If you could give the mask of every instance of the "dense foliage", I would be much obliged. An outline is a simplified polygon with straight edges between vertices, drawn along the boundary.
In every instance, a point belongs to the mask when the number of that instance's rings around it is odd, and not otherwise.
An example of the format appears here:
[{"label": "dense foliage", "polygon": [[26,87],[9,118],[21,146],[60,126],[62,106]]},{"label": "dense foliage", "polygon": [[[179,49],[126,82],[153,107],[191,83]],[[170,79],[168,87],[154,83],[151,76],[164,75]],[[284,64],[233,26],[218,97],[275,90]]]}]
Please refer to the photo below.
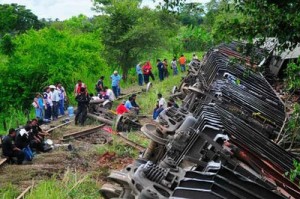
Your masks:
[{"label": "dense foliage", "polygon": [[129,69],[136,65],[142,53],[148,52],[161,47],[165,44],[166,36],[174,35],[176,25],[173,25],[176,21],[167,14],[161,11],[154,11],[147,8],[140,8],[140,1],[134,0],[114,0],[110,1],[95,1],[95,3],[105,3],[106,7],[98,8],[107,15],[102,26],[102,30],[101,34],[102,40],[105,46],[105,57],[116,67],[121,67],[123,74],[123,78],[126,79]]},{"label": "dense foliage", "polygon": [[15,34],[20,33],[22,33],[32,28],[37,29],[43,28],[44,24],[40,21],[39,21],[37,16],[33,14],[30,10],[25,8],[25,6],[14,4],[0,4],[0,39],[4,34],[9,33]]}]

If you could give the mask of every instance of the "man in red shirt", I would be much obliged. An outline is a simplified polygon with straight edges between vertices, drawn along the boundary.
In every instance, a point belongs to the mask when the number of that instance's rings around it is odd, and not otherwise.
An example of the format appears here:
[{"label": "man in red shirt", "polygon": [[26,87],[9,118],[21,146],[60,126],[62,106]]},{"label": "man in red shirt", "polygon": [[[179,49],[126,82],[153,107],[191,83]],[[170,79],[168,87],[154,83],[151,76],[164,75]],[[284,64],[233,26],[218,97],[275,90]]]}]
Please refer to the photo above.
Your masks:
[{"label": "man in red shirt", "polygon": [[117,114],[120,115],[124,114],[125,113],[129,112],[129,111],[125,106],[125,101],[122,101],[118,106],[116,110]]},{"label": "man in red shirt", "polygon": [[186,59],[183,54],[182,54],[178,61],[179,61],[180,66],[181,68],[181,72],[185,72],[186,70]]}]

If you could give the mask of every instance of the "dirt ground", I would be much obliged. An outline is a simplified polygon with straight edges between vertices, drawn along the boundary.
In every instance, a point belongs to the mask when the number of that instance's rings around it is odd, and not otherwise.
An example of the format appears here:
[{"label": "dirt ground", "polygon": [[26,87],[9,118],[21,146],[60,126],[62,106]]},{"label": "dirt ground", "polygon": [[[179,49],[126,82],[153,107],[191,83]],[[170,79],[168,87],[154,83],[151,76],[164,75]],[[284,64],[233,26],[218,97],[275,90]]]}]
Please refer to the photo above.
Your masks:
[{"label": "dirt ground", "polygon": [[[101,130],[88,136],[83,138],[73,139],[66,142],[62,142],[62,137],[67,134],[98,126],[99,124],[91,121],[87,121],[88,125],[83,127],[75,126],[73,122],[66,126],[54,130],[49,138],[53,140],[55,144],[68,144],[72,145],[72,150],[69,150],[67,146],[58,147],[47,153],[40,153],[35,156],[32,162],[28,163],[25,165],[13,165],[5,164],[1,166],[0,175],[0,187],[4,187],[7,183],[11,183],[20,189],[19,192],[21,192],[34,181],[36,185],[40,180],[44,180],[54,176],[60,177],[67,169],[78,172],[83,173],[91,174],[98,184],[103,184],[110,171],[115,169],[118,170],[129,164],[134,160],[130,157],[118,157],[116,154],[110,153],[102,155],[98,152],[99,148],[100,148],[112,141],[112,135],[105,131]],[[51,126],[57,125],[61,122],[57,121],[56,124],[52,124],[45,127],[46,128],[51,128]]]}]

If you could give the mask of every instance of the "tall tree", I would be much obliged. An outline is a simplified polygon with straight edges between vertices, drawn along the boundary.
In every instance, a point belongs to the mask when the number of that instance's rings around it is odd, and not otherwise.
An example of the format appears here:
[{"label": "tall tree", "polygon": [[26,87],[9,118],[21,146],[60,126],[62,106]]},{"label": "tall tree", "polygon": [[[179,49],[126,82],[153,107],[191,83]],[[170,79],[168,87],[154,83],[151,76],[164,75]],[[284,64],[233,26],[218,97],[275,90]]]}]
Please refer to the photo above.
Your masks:
[{"label": "tall tree", "polygon": [[162,26],[164,24],[168,24],[165,19],[171,19],[167,17],[161,19],[162,14],[147,8],[140,8],[140,0],[113,0],[109,1],[97,0],[95,3],[96,7],[106,14],[106,18],[102,28],[102,40],[105,46],[106,55],[107,59],[121,67],[125,79],[126,79],[129,69],[135,65],[141,53],[152,50],[162,44],[164,36],[168,33]]},{"label": "tall tree", "polygon": [[[288,0],[283,1],[277,0],[274,1],[270,0],[217,0],[212,0],[209,5],[214,7],[218,4],[223,4],[222,9],[218,8],[218,12],[212,17],[215,28],[215,30],[220,34],[226,35],[227,38],[237,38],[251,41],[254,39],[258,39],[263,43],[267,37],[276,37],[282,48],[294,47],[300,42],[300,1]],[[165,5],[170,5],[175,6],[185,2],[185,0],[164,0]]]},{"label": "tall tree", "polygon": [[37,16],[35,15],[28,9],[27,10],[25,6],[14,4],[0,4],[0,37],[7,33],[22,33],[32,28],[35,29],[39,29],[43,27],[44,25],[43,23],[39,21]]}]

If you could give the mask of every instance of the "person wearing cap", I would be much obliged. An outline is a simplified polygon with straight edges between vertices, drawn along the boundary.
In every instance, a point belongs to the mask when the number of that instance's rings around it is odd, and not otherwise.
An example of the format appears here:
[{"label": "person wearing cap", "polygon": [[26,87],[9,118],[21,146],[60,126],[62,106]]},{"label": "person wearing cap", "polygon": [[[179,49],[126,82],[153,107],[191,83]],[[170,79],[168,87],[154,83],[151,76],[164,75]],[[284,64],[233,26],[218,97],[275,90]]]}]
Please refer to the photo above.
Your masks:
[{"label": "person wearing cap", "polygon": [[54,85],[50,85],[49,87],[52,93],[51,95],[51,99],[53,104],[52,111],[52,116],[53,120],[56,120],[58,117],[58,112],[59,108],[60,100],[59,92],[58,91]]},{"label": "person wearing cap", "polygon": [[120,115],[124,114],[125,113],[126,113],[130,111],[126,108],[125,103],[126,103],[124,99],[118,106],[116,109],[117,114]]},{"label": "person wearing cap", "polygon": [[141,66],[141,63],[138,63],[136,66],[136,72],[138,76],[138,85],[141,86],[143,85],[143,74]]},{"label": "person wearing cap", "polygon": [[114,71],[113,75],[110,76],[110,77],[112,81],[112,89],[116,98],[118,98],[119,94],[120,96],[119,90],[120,92],[120,83],[121,77],[118,73],[118,71]]},{"label": "person wearing cap", "polygon": [[81,114],[81,118],[80,122],[82,126],[83,126],[87,116],[87,110],[90,99],[90,98],[85,88],[83,87],[81,87],[80,94],[76,96],[75,100],[78,102],[78,107],[77,112],[75,118],[75,125],[79,124],[78,123],[79,117]]}]

